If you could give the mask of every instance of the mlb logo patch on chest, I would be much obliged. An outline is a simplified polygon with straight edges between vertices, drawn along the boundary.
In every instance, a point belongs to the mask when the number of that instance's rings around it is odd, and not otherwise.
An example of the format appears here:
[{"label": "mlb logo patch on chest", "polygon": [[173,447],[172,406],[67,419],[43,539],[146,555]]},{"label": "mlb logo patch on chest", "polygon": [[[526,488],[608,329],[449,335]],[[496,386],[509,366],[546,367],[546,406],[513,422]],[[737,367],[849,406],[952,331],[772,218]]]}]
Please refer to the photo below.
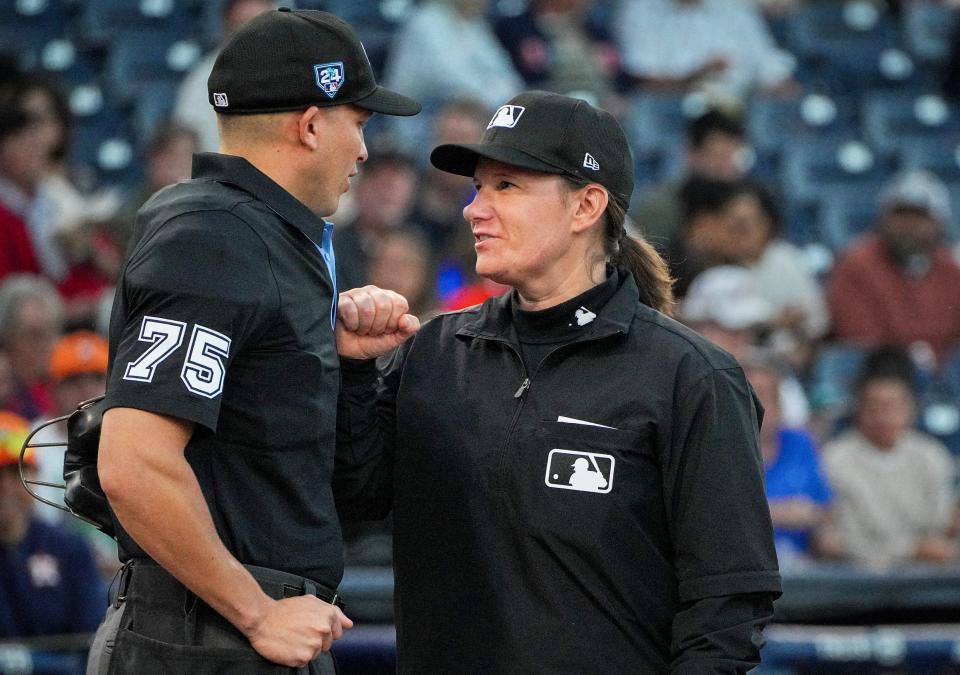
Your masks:
[{"label": "mlb logo patch on chest", "polygon": [[614,477],[615,458],[608,454],[603,454],[561,449],[552,449],[548,456],[545,478],[547,487],[605,494],[612,490]]},{"label": "mlb logo patch on chest", "polygon": [[332,62],[330,63],[320,64],[314,65],[315,77],[317,86],[331,99],[335,97],[345,81],[345,72],[343,62]]}]

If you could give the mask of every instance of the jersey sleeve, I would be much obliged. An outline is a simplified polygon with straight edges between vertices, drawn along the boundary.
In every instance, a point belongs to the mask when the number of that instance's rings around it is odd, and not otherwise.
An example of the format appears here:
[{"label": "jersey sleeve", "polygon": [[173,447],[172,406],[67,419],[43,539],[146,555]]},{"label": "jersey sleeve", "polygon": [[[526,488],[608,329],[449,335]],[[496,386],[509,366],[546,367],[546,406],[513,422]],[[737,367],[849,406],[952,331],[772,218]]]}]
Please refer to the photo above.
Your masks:
[{"label": "jersey sleeve", "polygon": [[181,215],[148,232],[134,250],[125,269],[111,319],[112,358],[109,376],[106,407],[129,407],[177,417],[216,430],[221,402],[229,387],[238,385],[230,376],[230,366],[235,357],[280,302],[265,244],[245,222],[225,211],[205,211]]},{"label": "jersey sleeve", "polygon": [[763,469],[758,438],[760,412],[741,368],[733,367],[714,370],[683,386],[675,411],[667,464],[664,469],[664,490],[672,532],[675,562],[681,602],[691,602],[702,598],[760,592],[780,593],[780,584],[770,515],[763,484]]}]

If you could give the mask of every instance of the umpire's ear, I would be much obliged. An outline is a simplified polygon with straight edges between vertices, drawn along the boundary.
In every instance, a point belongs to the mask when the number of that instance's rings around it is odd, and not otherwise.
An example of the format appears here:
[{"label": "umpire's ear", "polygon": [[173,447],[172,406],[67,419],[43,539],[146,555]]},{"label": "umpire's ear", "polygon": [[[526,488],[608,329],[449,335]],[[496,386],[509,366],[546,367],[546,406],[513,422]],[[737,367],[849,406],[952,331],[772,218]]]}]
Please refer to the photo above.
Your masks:
[{"label": "umpire's ear", "polygon": [[312,150],[318,149],[321,145],[320,138],[323,132],[322,126],[323,120],[320,109],[316,106],[311,106],[302,113],[297,120],[300,142]]}]

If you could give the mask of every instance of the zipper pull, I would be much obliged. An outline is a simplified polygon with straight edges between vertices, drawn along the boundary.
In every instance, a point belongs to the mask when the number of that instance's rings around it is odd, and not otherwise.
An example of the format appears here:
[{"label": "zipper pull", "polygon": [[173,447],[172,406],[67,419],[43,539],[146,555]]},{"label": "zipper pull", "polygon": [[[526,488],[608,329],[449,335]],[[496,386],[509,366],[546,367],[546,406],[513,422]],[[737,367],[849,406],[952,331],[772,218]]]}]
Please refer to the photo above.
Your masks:
[{"label": "zipper pull", "polygon": [[524,380],[514,395],[514,398],[520,398],[523,394],[525,390],[529,388],[530,384],[529,378],[525,378]]}]

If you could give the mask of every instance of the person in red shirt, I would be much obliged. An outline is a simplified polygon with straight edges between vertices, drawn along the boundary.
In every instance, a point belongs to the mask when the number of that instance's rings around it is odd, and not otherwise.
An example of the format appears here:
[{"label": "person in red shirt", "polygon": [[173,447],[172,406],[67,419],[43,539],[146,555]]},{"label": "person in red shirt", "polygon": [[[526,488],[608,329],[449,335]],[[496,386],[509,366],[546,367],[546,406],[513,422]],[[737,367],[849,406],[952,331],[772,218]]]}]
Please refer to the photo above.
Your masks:
[{"label": "person in red shirt", "polygon": [[867,346],[894,345],[909,347],[928,346],[940,361],[960,344],[960,267],[945,243],[944,230],[951,217],[948,190],[939,179],[926,171],[908,171],[894,177],[881,194],[880,218],[875,230],[852,244],[842,257],[829,278],[827,292],[834,334],[838,339]]},{"label": "person in red shirt", "polygon": [[0,279],[17,272],[40,273],[35,249],[25,219],[5,197],[8,192],[15,193],[22,182],[27,181],[38,171],[37,154],[34,149],[36,129],[27,113],[14,107],[3,106],[0,110]]}]

